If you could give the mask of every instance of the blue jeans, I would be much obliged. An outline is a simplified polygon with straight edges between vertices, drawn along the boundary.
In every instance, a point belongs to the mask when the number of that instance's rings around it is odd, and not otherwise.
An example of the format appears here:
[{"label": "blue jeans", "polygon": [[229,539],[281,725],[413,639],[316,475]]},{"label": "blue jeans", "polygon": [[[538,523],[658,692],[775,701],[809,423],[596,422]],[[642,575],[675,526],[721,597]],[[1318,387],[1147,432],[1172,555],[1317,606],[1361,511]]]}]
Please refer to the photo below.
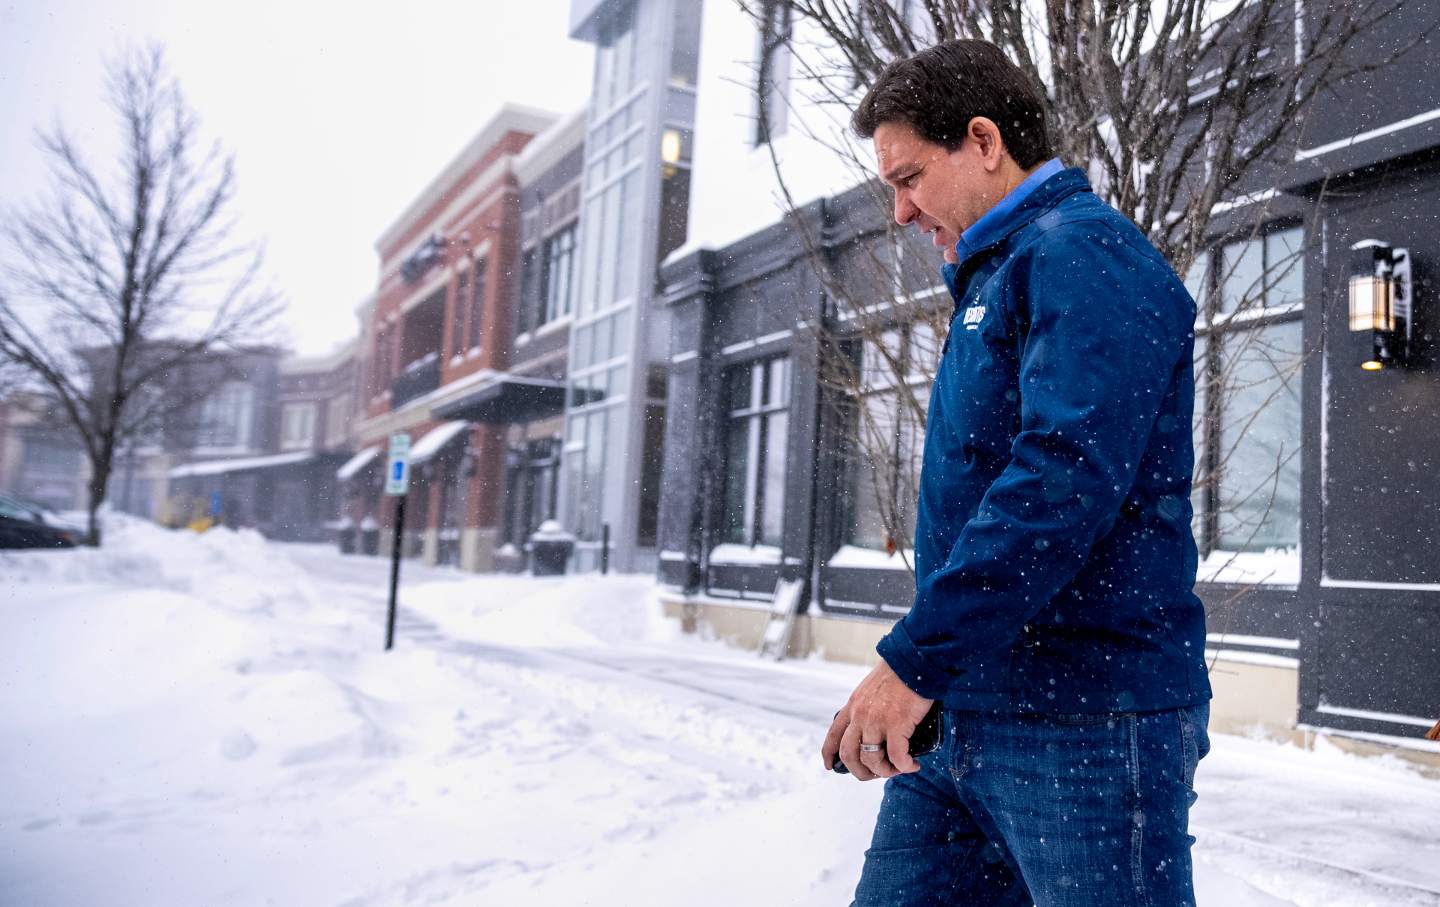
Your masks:
[{"label": "blue jeans", "polygon": [[911,905],[965,905],[971,907],[1177,907],[1194,904],[1188,818],[1197,763],[1208,751],[1208,704],[1169,711],[1104,715],[1048,716],[945,711],[941,749],[920,759],[921,771],[889,778],[853,907],[907,907]]}]

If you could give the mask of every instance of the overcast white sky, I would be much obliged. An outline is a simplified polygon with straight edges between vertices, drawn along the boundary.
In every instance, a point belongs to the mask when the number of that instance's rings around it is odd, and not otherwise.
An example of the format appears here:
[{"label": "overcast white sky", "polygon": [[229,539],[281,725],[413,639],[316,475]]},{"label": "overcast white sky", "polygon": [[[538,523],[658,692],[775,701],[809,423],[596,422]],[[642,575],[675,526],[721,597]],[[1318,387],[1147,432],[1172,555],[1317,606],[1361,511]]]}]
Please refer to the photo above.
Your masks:
[{"label": "overcast white sky", "polygon": [[132,0],[98,3],[79,0],[0,0],[0,209],[36,199],[45,184],[45,162],[35,149],[34,130],[58,120],[102,152],[114,126],[101,102],[104,59],[127,45],[159,40],[208,136],[219,139],[236,157],[239,185],[236,211],[243,217],[242,236],[266,241],[268,276],[290,301],[289,340],[302,353],[321,353],[356,334],[355,307],[376,284],[375,239],[505,101],[567,112],[584,104],[590,87],[591,47],[567,39],[569,0],[416,0],[406,3],[256,0],[245,4],[174,0]]}]

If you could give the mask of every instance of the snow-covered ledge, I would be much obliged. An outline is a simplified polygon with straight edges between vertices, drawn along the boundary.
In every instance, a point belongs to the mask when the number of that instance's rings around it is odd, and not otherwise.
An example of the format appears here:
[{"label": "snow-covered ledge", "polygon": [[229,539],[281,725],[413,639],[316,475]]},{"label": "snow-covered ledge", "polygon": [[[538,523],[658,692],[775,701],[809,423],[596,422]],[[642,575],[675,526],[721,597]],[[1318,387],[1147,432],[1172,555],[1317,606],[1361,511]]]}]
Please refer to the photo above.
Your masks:
[{"label": "snow-covered ledge", "polygon": [[827,560],[827,566],[834,568],[883,569],[907,571],[912,570],[914,561],[913,551],[899,549],[893,554],[888,554],[884,551],[851,545],[843,545]]},{"label": "snow-covered ledge", "polygon": [[1298,547],[1281,549],[1268,549],[1263,552],[1248,552],[1212,551],[1199,565],[1197,572],[1197,582],[1298,586],[1300,574],[1300,553]]},{"label": "snow-covered ledge", "polygon": [[782,559],[782,553],[779,547],[762,545],[750,546],[738,544],[721,544],[712,549],[709,558],[709,564],[738,565],[779,565]]}]

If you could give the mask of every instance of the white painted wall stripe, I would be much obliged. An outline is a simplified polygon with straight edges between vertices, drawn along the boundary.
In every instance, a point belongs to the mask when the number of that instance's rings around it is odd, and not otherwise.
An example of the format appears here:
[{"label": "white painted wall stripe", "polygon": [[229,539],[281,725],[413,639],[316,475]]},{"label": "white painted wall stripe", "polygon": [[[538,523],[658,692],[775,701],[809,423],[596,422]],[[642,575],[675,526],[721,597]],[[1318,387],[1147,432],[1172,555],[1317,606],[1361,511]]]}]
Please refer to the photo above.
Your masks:
[{"label": "white painted wall stripe", "polygon": [[1322,703],[1315,710],[1320,713],[1336,715],[1422,727],[1427,729],[1434,725],[1435,721],[1431,719],[1401,714],[1348,708],[1329,705]]},{"label": "white painted wall stripe", "polygon": [[1296,726],[1298,730],[1377,743],[1400,748],[1436,753],[1440,753],[1440,742],[1427,740],[1419,737],[1414,738],[1366,732],[1341,730],[1301,723]]},{"label": "white painted wall stripe", "polygon": [[1298,658],[1249,651],[1230,649],[1206,649],[1205,654],[1206,659],[1263,666],[1284,668],[1298,670],[1299,664]]},{"label": "white painted wall stripe", "polygon": [[1269,637],[1224,633],[1209,633],[1206,638],[1207,642],[1222,645],[1228,644],[1294,650],[1299,651],[1299,639],[1293,639]]},{"label": "white painted wall stripe", "polygon": [[1381,589],[1404,591],[1417,591],[1440,592],[1440,583],[1408,583],[1373,581],[1362,581],[1333,579],[1329,577],[1322,577],[1320,585],[1326,588]]},{"label": "white painted wall stripe", "polygon": [[1339,150],[1438,119],[1440,119],[1440,107],[1426,112],[1340,140],[1311,149],[1298,149],[1295,156],[1296,162],[1315,158],[1334,151]]},{"label": "white painted wall stripe", "polygon": [[786,339],[792,336],[792,331],[787,329],[755,338],[754,344],[758,346],[762,346],[774,342]]}]

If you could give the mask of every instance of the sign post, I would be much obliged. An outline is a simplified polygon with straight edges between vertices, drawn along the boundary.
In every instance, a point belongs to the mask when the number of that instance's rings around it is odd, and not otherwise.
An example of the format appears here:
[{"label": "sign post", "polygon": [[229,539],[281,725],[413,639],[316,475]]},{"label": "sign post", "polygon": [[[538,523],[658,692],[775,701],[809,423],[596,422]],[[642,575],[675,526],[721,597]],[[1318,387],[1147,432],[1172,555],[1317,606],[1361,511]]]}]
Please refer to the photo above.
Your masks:
[{"label": "sign post", "polygon": [[396,619],[398,582],[403,541],[404,518],[409,476],[410,437],[408,433],[395,433],[390,436],[387,462],[385,494],[396,498],[394,534],[392,543],[388,614],[385,650],[389,651],[393,646]]}]

